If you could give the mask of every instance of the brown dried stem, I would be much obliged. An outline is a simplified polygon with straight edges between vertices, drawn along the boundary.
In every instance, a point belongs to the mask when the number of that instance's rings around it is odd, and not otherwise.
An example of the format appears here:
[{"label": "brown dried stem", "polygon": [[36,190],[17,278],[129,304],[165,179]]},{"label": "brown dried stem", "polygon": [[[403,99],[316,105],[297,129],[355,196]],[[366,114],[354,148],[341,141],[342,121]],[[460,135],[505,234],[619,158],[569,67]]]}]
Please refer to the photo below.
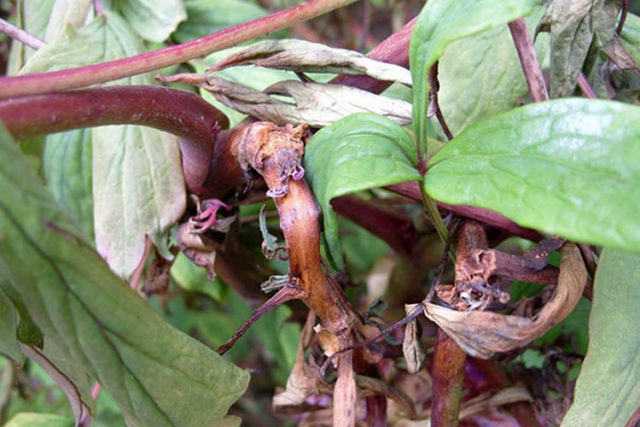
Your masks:
[{"label": "brown dried stem", "polygon": [[524,19],[520,18],[513,21],[508,24],[523,70],[532,100],[535,102],[548,100],[549,97],[541,68],[537,59],[535,48]]},{"label": "brown dried stem", "polygon": [[432,375],[433,385],[433,391],[431,409],[431,422],[433,426],[442,427],[457,426],[458,422],[460,406],[460,400],[465,369],[466,353],[442,330],[438,328],[433,360],[433,371]]}]

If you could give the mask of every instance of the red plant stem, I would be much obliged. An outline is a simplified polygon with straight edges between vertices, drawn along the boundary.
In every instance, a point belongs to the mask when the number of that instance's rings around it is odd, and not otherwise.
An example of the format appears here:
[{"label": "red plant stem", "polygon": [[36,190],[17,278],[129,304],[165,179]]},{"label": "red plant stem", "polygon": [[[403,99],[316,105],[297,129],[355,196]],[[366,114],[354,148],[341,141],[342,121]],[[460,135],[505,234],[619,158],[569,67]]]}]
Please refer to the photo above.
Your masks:
[{"label": "red plant stem", "polygon": [[618,24],[616,30],[616,34],[620,35],[623,29],[626,19],[629,7],[629,0],[622,0],[621,11],[621,16]]},{"label": "red plant stem", "polygon": [[213,154],[215,138],[220,127],[228,127],[228,120],[224,114],[195,94],[187,91],[154,86],[111,86],[111,87],[68,92],[28,96],[0,101],[0,119],[14,136],[18,139],[81,128],[115,124],[132,124],[148,126],[172,133],[180,138],[184,174],[187,187],[191,192],[201,192],[201,188],[209,171]]},{"label": "red plant stem", "polygon": [[[534,241],[538,241],[542,239],[541,234],[537,231],[522,227],[509,219],[495,212],[482,208],[464,205],[453,205],[437,202],[439,208],[450,212],[460,216],[476,220],[525,238]],[[419,187],[417,182],[406,182],[385,187],[386,189],[409,198],[416,201],[422,202]]]},{"label": "red plant stem", "polygon": [[46,44],[46,43],[35,36],[23,30],[0,18],[0,32],[2,32],[13,39],[16,40],[33,49],[36,50],[40,48]]},{"label": "red plant stem", "polygon": [[582,92],[585,97],[593,99],[597,99],[598,97],[589,84],[584,74],[585,73],[580,72],[578,76],[578,84]]},{"label": "red plant stem", "polygon": [[206,55],[270,33],[352,3],[357,0],[312,0],[264,17],[231,27],[210,35],[185,43],[127,58],[93,65],[46,73],[0,78],[0,99],[17,96],[67,90],[111,81],[159,69]]},{"label": "red plant stem", "polygon": [[[406,24],[399,30],[386,39],[368,53],[367,56],[374,59],[401,66],[408,67],[409,63],[408,48],[412,30],[415,23],[415,18]],[[332,84],[339,84],[354,87],[374,93],[380,93],[390,86],[391,82],[377,80],[368,76],[340,75],[331,81]]]},{"label": "red plant stem", "polygon": [[337,213],[349,219],[382,239],[394,250],[400,255],[408,259],[415,255],[414,248],[418,242],[419,236],[412,223],[409,219],[398,213],[381,207],[375,204],[354,196],[345,196],[332,200],[331,204]]},{"label": "red plant stem", "polygon": [[431,87],[430,92],[430,101],[435,109],[436,117],[445,135],[449,141],[453,139],[453,135],[450,130],[446,122],[438,103],[438,92],[440,87],[438,77],[438,60],[432,66],[429,71],[429,82]]},{"label": "red plant stem", "polygon": [[508,24],[520,60],[531,97],[534,102],[548,100],[549,98],[542,71],[538,62],[533,42],[529,33],[524,19],[520,18],[513,21]]},{"label": "red plant stem", "polygon": [[436,342],[433,359],[433,371],[432,375],[433,385],[433,391],[431,409],[431,425],[435,427],[446,427],[458,425],[461,391],[464,378],[466,354],[446,333],[438,329],[436,337]]}]

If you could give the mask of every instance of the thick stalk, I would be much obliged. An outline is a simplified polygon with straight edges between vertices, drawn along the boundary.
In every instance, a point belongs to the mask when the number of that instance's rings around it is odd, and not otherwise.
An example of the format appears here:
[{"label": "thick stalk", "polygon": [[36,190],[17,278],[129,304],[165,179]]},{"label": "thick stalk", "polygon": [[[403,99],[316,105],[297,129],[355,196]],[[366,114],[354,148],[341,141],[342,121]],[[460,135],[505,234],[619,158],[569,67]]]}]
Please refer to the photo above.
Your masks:
[{"label": "thick stalk", "polygon": [[355,0],[311,0],[304,3],[267,16],[234,26],[196,40],[135,56],[118,60],[82,67],[52,72],[13,77],[0,78],[0,99],[17,96],[67,90],[111,81],[160,69],[206,55],[273,32],[302,21],[307,20],[357,1]]},{"label": "thick stalk", "polygon": [[549,97],[541,68],[537,59],[534,45],[523,18],[512,21],[508,24],[521,64],[529,90],[531,98],[535,102],[547,100]]},{"label": "thick stalk", "polygon": [[435,427],[449,427],[458,425],[461,392],[464,378],[466,354],[455,342],[455,341],[438,328],[434,353],[433,370],[433,393],[431,409],[431,425]]},{"label": "thick stalk", "polygon": [[228,127],[228,120],[224,114],[192,92],[155,86],[113,86],[105,88],[91,89],[78,91],[28,96],[0,101],[0,119],[14,136],[18,139],[81,128],[118,124],[131,124],[148,126],[172,133],[180,138],[184,174],[187,187],[191,192],[202,193],[201,188],[209,171],[213,154],[216,135],[221,127]]}]

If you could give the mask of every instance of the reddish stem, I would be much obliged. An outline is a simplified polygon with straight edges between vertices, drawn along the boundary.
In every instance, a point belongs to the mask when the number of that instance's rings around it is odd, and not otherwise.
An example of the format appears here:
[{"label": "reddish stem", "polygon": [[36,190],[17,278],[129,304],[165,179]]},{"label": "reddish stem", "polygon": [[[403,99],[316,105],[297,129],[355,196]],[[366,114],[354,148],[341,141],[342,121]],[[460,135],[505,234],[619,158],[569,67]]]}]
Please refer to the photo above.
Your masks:
[{"label": "reddish stem", "polygon": [[228,127],[228,120],[224,114],[192,92],[155,86],[112,86],[107,88],[91,89],[78,91],[28,96],[0,101],[0,120],[4,122],[10,132],[18,139],[81,128],[115,124],[131,124],[148,126],[172,133],[180,138],[184,174],[187,187],[191,192],[200,192],[210,168],[216,134],[220,127]]},{"label": "reddish stem", "polygon": [[622,0],[621,11],[621,16],[618,24],[616,29],[616,33],[619,35],[621,34],[625,23],[628,12],[629,6],[629,0]]},{"label": "reddish stem", "polygon": [[430,94],[430,102],[435,110],[435,114],[438,121],[445,135],[449,141],[453,139],[453,135],[448,126],[443,115],[438,102],[438,92],[440,87],[438,77],[438,60],[432,66],[429,71],[429,82],[431,87]]},{"label": "reddish stem", "polygon": [[433,380],[433,391],[431,409],[431,425],[438,427],[458,426],[460,400],[465,369],[466,353],[455,343],[456,342],[440,329],[438,329],[436,339],[436,344],[434,352],[432,380]]},{"label": "reddish stem", "polygon": [[584,74],[584,73],[580,72],[578,76],[578,84],[585,97],[593,99],[597,99],[598,98],[596,94],[591,87]]},{"label": "reddish stem", "polygon": [[127,58],[88,66],[46,73],[0,78],[0,99],[17,96],[35,94],[72,89],[111,81],[156,70],[207,55],[211,53],[273,32],[357,1],[355,0],[312,0],[264,17],[231,27],[210,35],[185,43]]},{"label": "reddish stem", "polygon": [[535,48],[524,19],[520,18],[513,21],[508,24],[522,67],[532,100],[535,102],[548,100],[549,97],[541,68],[537,59]]}]

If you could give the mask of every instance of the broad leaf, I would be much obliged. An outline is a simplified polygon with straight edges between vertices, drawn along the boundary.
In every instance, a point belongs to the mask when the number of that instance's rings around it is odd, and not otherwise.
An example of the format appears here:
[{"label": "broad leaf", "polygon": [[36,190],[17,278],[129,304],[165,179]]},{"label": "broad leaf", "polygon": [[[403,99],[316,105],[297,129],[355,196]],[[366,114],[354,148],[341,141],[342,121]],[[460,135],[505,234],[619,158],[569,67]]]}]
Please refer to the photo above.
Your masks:
[{"label": "broad leaf", "polygon": [[442,55],[446,47],[452,42],[504,24],[517,18],[528,15],[539,2],[535,0],[429,0],[422,10],[415,25],[412,35],[409,52],[414,94],[413,120],[416,131],[418,145],[422,147],[426,142],[426,127],[429,89],[428,74],[431,67]]},{"label": "broad leaf", "polygon": [[501,213],[519,224],[579,241],[636,251],[640,250],[640,224],[637,219],[640,206],[640,146],[637,142],[640,137],[640,107],[615,102],[583,99],[564,99],[533,104],[495,116],[471,126],[453,140],[432,158],[425,179],[425,187],[430,196],[445,203],[479,206]]},{"label": "broad leaf", "polygon": [[[184,211],[186,200],[177,138],[157,130],[135,126],[98,127],[92,131],[93,153],[93,183],[95,239],[98,250],[116,273],[127,277],[136,268],[144,252],[145,236],[150,236],[163,254],[167,256],[166,241],[168,228],[179,219]],[[98,18],[79,30],[68,28],[63,37],[41,49],[33,56],[23,71],[27,73],[56,70],[106,61],[134,55],[144,51],[143,46],[127,24],[117,14],[105,12],[105,17]],[[117,81],[121,84],[154,84],[152,77],[147,74]]]},{"label": "broad leaf", "polygon": [[636,308],[640,297],[640,255],[609,249],[604,249],[595,277],[593,302],[589,325],[589,346],[576,386],[574,402],[563,420],[562,426],[591,425],[625,425],[638,406],[640,399],[640,389],[636,386],[640,380],[640,336],[635,329],[640,321],[640,311]]},{"label": "broad leaf", "polygon": [[184,4],[187,14],[187,20],[181,23],[171,37],[181,43],[193,40],[243,22],[259,18],[268,14],[268,12],[251,1],[241,0],[185,0]]},{"label": "broad leaf", "polygon": [[92,146],[91,141],[92,131],[87,128],[78,130],[51,135],[47,137],[43,158],[44,172],[47,185],[59,205],[65,208],[79,226],[85,238],[93,241],[93,206],[92,183]]},{"label": "broad leaf", "polygon": [[324,234],[334,265],[341,269],[343,264],[338,238],[337,219],[329,201],[333,198],[363,190],[409,181],[420,180],[420,175],[416,168],[416,156],[412,141],[404,129],[390,120],[373,114],[359,113],[350,116],[318,131],[305,148],[304,164],[310,184],[316,197],[322,208],[324,219]]},{"label": "broad leaf", "polygon": [[183,21],[188,17],[184,6],[182,0],[165,0],[161,1],[151,0],[112,0],[113,4],[121,14],[141,37],[152,42],[161,42],[168,38],[171,33],[175,31],[179,23]]},{"label": "broad leaf", "polygon": [[244,391],[248,382],[248,374],[227,362],[212,350],[169,326],[136,294],[123,282],[111,273],[99,256],[78,236],[76,227],[41,184],[6,131],[2,129],[0,135],[0,272],[9,279],[12,289],[20,294],[30,314],[47,339],[55,342],[67,357],[110,392],[122,410],[129,425],[169,425],[194,426],[209,425],[224,416],[228,408]]},{"label": "broad leaf", "polygon": [[[44,41],[48,43],[54,41],[63,34],[67,25],[70,25],[78,28],[82,27],[91,8],[92,4],[92,0],[55,0],[48,23],[44,37]],[[35,14],[40,12],[32,9]],[[27,1],[27,3],[36,3]]]},{"label": "broad leaf", "polygon": [[[509,29],[504,25],[452,43],[447,48],[439,63],[438,73],[440,85],[439,96],[439,105],[451,131],[455,135],[480,119],[516,107],[517,103],[529,93],[520,62]],[[537,38],[536,49],[541,63],[547,49],[548,39],[546,34]],[[526,20],[529,29],[534,28],[545,7],[538,7]],[[435,124],[435,129],[439,132],[440,126]],[[443,133],[440,138],[445,140]]]},{"label": "broad leaf", "polygon": [[[17,336],[18,316],[16,311],[12,302],[4,292],[0,285],[0,353],[10,357],[15,360],[19,360],[22,354],[21,353],[18,346]],[[0,281],[4,281],[4,277],[0,277]]]},{"label": "broad leaf", "polygon": [[637,64],[640,64],[640,17],[631,13],[629,13],[626,18],[624,27],[620,36],[624,46]]}]

